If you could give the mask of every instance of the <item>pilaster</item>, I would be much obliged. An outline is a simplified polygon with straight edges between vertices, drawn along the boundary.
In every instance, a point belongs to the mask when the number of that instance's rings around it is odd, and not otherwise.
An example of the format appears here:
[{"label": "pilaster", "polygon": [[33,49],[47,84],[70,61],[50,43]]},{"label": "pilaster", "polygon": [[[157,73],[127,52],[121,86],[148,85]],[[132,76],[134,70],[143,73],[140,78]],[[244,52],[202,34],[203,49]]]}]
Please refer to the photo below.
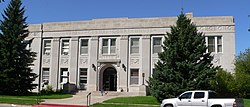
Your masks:
[{"label": "pilaster", "polygon": [[58,78],[51,78],[51,84],[53,88],[60,89],[60,85],[58,80],[60,79],[60,74],[59,65],[59,61],[60,45],[60,38],[55,37],[54,39],[53,37],[52,47],[52,51],[51,49],[52,54],[50,55],[52,55],[51,60],[52,58],[51,63],[51,71],[50,69],[51,73],[50,76],[52,77],[54,76]]},{"label": "pilaster", "polygon": [[150,74],[151,62],[150,64],[151,60],[150,62],[151,57],[150,50],[151,48],[150,35],[143,35],[142,38],[142,45],[141,49],[142,47],[141,58],[141,63],[142,61],[141,67],[142,69],[140,70],[139,79],[140,79],[139,81],[139,85],[142,85],[147,84],[148,79]]},{"label": "pilaster", "polygon": [[99,72],[97,64],[98,56],[97,58],[98,54],[98,36],[91,36],[90,45],[90,50],[89,54],[90,52],[89,58],[90,62],[89,60],[89,73],[88,78],[89,76],[88,82],[88,86],[87,90],[89,91],[93,91],[94,90],[98,91],[99,81],[98,83],[99,79],[98,72]]},{"label": "pilaster", "polygon": [[118,90],[128,91],[128,66],[129,66],[128,62],[129,58],[128,59],[129,51],[128,47],[129,47],[128,35],[121,35],[120,44],[120,55],[121,61],[120,70],[118,72],[118,78],[119,76],[118,81],[119,83],[117,84],[119,84],[117,88],[118,88]]},{"label": "pilaster", "polygon": [[78,45],[79,47],[78,42],[78,37],[73,37],[71,38],[70,47],[71,48],[70,51],[71,51],[70,54],[71,54],[70,57],[70,63],[69,74],[70,78],[69,76],[70,81],[69,82],[74,84],[77,85],[76,83],[78,76],[77,77],[78,68],[77,70],[78,66],[78,63],[77,65],[78,59],[78,52],[79,54],[78,49],[79,51]]}]

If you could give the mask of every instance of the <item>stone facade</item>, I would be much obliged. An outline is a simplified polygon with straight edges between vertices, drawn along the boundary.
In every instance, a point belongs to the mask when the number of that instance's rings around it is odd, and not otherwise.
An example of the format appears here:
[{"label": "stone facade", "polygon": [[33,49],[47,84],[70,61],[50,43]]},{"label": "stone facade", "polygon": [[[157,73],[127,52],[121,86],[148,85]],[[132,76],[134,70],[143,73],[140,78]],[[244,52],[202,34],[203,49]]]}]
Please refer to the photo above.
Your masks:
[{"label": "stone facade", "polygon": [[[109,91],[142,92],[146,90],[141,86],[147,85],[147,80],[153,74],[154,65],[158,59],[157,52],[162,49],[159,47],[159,43],[162,43],[166,32],[170,32],[170,26],[174,25],[178,17],[159,17],[155,18],[119,18],[95,19],[86,21],[56,22],[37,24],[33,24],[29,26],[30,35],[27,39],[34,38],[30,48],[37,53],[37,57],[32,68],[35,73],[40,74],[41,84],[47,83],[53,86],[53,88],[58,89],[62,88],[62,84],[68,82],[76,85],[78,89],[90,91],[98,91],[103,89]],[[231,16],[193,17],[192,13],[186,13],[187,17],[191,19],[196,24],[198,31],[203,32],[206,37],[206,43],[210,48],[210,50],[214,56],[213,64],[219,65],[226,70],[232,73],[234,69],[235,49],[235,41],[234,18]],[[38,78],[34,83],[38,83]]]}]

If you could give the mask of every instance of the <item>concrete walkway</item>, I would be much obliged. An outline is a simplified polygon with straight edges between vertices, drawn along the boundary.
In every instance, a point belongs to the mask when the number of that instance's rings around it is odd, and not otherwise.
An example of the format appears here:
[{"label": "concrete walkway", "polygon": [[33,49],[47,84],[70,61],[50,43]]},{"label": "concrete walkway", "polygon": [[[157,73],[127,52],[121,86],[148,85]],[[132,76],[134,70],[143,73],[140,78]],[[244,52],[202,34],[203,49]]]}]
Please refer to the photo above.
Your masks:
[{"label": "concrete walkway", "polygon": [[[44,100],[46,101],[41,103],[50,104],[63,104],[80,105],[85,105],[86,107],[87,103],[87,95],[90,93],[88,92],[79,92],[75,95],[72,96],[74,97],[62,99],[46,99]],[[100,92],[98,91],[94,91],[96,92],[91,92],[91,94],[90,99],[91,97],[90,103],[91,105],[96,103],[100,103],[104,101],[105,100],[118,97],[134,96],[138,96],[139,95],[135,93],[121,92],[107,92],[102,96]]]}]

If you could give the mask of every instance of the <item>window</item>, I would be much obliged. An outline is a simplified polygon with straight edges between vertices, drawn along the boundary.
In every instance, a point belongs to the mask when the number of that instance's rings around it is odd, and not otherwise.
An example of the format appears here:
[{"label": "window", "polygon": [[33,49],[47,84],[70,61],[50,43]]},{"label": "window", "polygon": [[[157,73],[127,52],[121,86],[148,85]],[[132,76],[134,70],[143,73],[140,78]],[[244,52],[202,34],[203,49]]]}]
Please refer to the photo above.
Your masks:
[{"label": "window", "polygon": [[162,45],[162,38],[160,37],[154,37],[153,40],[153,51],[154,55],[156,53],[162,52],[161,43]]},{"label": "window", "polygon": [[195,92],[194,97],[194,99],[197,99],[204,98],[205,93],[203,92]]},{"label": "window", "polygon": [[191,99],[192,93],[193,92],[189,92],[185,93],[178,98],[185,99]]},{"label": "window", "polygon": [[105,54],[112,54],[116,53],[116,39],[103,39],[102,42],[102,53]]},{"label": "window", "polygon": [[222,37],[217,37],[217,52],[222,52]]},{"label": "window", "polygon": [[44,48],[43,52],[44,50],[43,54],[46,55],[50,55],[51,51],[51,40],[44,40]]},{"label": "window", "polygon": [[208,37],[208,52],[215,52],[215,38],[213,37]]},{"label": "window", "polygon": [[134,53],[139,53],[139,38],[131,38],[131,51],[132,55]]},{"label": "window", "polygon": [[130,72],[130,85],[138,85],[139,83],[139,69],[131,69]]},{"label": "window", "polygon": [[49,68],[43,68],[42,71],[42,81],[44,84],[48,84],[49,82],[49,74],[50,76]]},{"label": "window", "polygon": [[80,76],[79,74],[80,78],[80,83],[79,81],[80,85],[83,84],[87,84],[87,68],[80,68],[80,74],[79,72]]},{"label": "window", "polygon": [[217,98],[222,98],[218,96],[218,94],[212,91],[210,91],[208,97],[208,99]]},{"label": "window", "polygon": [[81,39],[80,48],[80,53],[81,55],[88,54],[88,39]]},{"label": "window", "polygon": [[61,68],[61,76],[60,81],[63,85],[64,84],[68,82],[70,81],[68,81],[69,75],[68,68]]},{"label": "window", "polygon": [[62,40],[62,45],[61,54],[64,55],[69,55],[69,40]]},{"label": "window", "polygon": [[220,36],[208,36],[207,38],[206,36],[208,48],[208,52],[213,52],[217,53],[222,52],[222,37]]}]

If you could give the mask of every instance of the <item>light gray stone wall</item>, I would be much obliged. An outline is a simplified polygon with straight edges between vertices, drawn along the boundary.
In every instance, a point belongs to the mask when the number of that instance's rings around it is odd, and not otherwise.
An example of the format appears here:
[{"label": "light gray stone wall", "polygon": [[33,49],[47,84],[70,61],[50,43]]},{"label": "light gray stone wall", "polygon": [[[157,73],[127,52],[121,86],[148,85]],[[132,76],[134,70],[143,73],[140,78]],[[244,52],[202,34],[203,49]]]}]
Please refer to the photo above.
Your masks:
[{"label": "light gray stone wall", "polygon": [[[60,68],[68,68],[69,72],[69,82],[75,84],[79,88],[79,68],[87,68],[88,72],[87,87],[87,91],[97,91],[101,89],[103,72],[107,67],[113,67],[117,72],[117,91],[125,91],[138,92],[142,93],[143,89],[142,82],[143,84],[142,73],[145,73],[145,78],[144,82],[147,86],[147,81],[151,74],[155,63],[157,62],[158,58],[157,54],[152,54],[152,35],[158,35],[163,36],[170,31],[170,26],[174,25],[178,17],[160,17],[156,18],[118,18],[96,19],[85,21],[59,22],[54,22],[39,24],[33,24],[29,26],[30,34],[28,38],[34,38],[33,43],[30,45],[33,51],[37,52],[37,57],[32,68],[35,73],[39,74],[40,68],[50,68],[50,84],[56,89],[60,89]],[[235,33],[234,18],[231,16],[220,16],[198,17],[194,17],[190,12],[186,15],[196,24],[198,31],[203,32],[207,36],[222,36],[223,44],[223,48],[221,53],[211,53],[215,56],[213,63],[220,66],[230,72],[234,72],[235,48]],[[102,55],[102,38],[116,38],[116,53],[111,55]],[[42,55],[42,61],[40,61],[41,54],[40,49],[42,48],[41,41],[43,39],[52,39],[51,55],[49,56]],[[130,54],[130,38],[134,36],[140,37],[140,49],[139,54]],[[60,52],[61,50],[61,39],[70,39],[70,56],[62,56]],[[130,68],[139,68],[139,85],[130,85]],[[80,47],[80,38],[90,39],[89,40],[88,51],[90,52],[86,55],[79,55]],[[38,84],[38,79],[34,82]],[[43,30],[43,34],[41,31],[41,26]]]}]

